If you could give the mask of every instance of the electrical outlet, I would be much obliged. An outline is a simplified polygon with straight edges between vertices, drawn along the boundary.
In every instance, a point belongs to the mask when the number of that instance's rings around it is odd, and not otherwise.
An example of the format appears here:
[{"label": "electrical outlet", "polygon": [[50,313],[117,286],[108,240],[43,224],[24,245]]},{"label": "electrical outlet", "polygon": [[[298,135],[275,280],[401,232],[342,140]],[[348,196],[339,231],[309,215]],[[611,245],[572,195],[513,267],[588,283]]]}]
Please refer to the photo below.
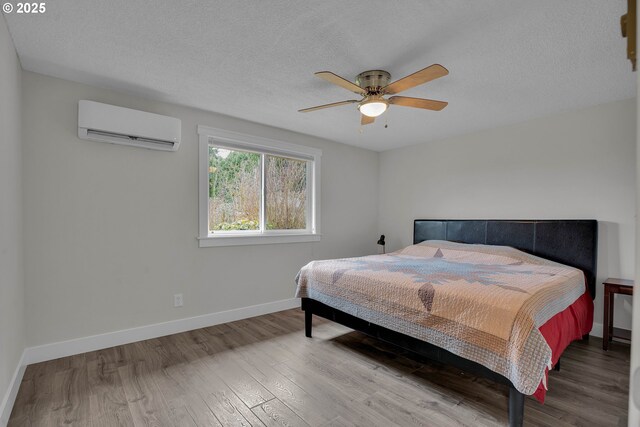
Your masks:
[{"label": "electrical outlet", "polygon": [[174,297],[174,307],[182,307],[183,305],[183,295],[181,294],[175,294]]}]

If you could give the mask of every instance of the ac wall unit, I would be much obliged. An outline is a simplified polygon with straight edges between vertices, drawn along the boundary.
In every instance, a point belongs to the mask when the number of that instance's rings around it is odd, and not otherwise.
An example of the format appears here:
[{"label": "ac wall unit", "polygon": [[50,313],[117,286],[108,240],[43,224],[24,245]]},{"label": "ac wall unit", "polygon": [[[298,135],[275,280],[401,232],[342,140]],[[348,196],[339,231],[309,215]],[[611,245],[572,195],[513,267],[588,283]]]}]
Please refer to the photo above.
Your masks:
[{"label": "ac wall unit", "polygon": [[78,138],[165,151],[176,151],[180,145],[181,135],[181,120],[171,117],[86,100],[85,100],[80,100],[78,114]]}]

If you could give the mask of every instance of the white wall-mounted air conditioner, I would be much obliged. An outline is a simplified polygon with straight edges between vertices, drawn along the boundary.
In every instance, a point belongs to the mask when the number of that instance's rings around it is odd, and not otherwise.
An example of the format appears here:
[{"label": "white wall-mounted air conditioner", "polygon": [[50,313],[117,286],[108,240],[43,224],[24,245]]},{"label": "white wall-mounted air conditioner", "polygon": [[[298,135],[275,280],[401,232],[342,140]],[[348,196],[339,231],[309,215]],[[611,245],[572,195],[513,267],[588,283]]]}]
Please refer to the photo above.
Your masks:
[{"label": "white wall-mounted air conditioner", "polygon": [[176,151],[180,145],[181,137],[181,120],[175,118],[111,105],[85,100],[80,100],[78,114],[78,138],[165,151]]}]

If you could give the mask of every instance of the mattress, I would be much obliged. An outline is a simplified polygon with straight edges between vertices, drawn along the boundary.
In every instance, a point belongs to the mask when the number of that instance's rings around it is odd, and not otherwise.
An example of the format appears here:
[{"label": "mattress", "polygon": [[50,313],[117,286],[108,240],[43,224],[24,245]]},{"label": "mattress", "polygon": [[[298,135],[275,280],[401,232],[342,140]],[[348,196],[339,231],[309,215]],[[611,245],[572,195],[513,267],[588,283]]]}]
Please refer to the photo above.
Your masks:
[{"label": "mattress", "polygon": [[[439,346],[457,355],[478,363],[508,378],[521,393],[540,396],[539,388],[556,359],[553,352],[562,346],[551,347],[540,329],[584,296],[586,291],[584,275],[580,270],[527,254],[509,247],[463,244],[444,241],[426,241],[390,254],[312,262],[301,269],[296,279],[298,286],[295,296],[310,298],[370,322]],[[578,328],[565,336],[575,336]]]}]

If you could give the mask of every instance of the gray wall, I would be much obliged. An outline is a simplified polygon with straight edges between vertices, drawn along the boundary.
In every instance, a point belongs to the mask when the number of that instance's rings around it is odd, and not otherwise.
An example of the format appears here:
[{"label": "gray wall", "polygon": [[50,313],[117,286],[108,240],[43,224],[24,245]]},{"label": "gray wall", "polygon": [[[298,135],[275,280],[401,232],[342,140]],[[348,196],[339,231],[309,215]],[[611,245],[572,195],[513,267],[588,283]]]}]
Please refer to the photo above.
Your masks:
[{"label": "gray wall", "polygon": [[[376,252],[378,153],[198,110],[140,98],[28,72],[23,73],[24,116],[29,118],[24,127],[25,164],[26,262],[28,342],[31,346],[291,298],[295,289],[294,278],[300,267],[313,259],[364,255]],[[197,125],[206,125],[323,149],[321,180],[321,241],[316,243],[200,248],[196,240],[198,229],[198,150]],[[81,98],[173,116],[182,119],[183,141],[178,152],[168,153],[82,140],[77,138],[77,103]],[[173,293],[184,293],[184,308],[173,308]]]},{"label": "gray wall", "polygon": [[[592,218],[600,220],[598,274],[599,281],[608,277],[633,278],[634,273],[636,101],[631,99],[529,121],[514,125],[475,133],[417,146],[383,152],[380,156],[379,231],[387,236],[390,249],[396,249],[412,243],[412,220],[418,218],[464,218],[530,219]],[[615,325],[627,328],[631,327],[631,312],[630,297],[617,298]],[[599,284],[596,303],[594,334],[601,334],[602,310],[602,288]]]},{"label": "gray wall", "polygon": [[3,17],[0,14],[0,404],[5,396],[25,346],[24,281],[22,222],[22,178],[21,127],[21,68]]}]

